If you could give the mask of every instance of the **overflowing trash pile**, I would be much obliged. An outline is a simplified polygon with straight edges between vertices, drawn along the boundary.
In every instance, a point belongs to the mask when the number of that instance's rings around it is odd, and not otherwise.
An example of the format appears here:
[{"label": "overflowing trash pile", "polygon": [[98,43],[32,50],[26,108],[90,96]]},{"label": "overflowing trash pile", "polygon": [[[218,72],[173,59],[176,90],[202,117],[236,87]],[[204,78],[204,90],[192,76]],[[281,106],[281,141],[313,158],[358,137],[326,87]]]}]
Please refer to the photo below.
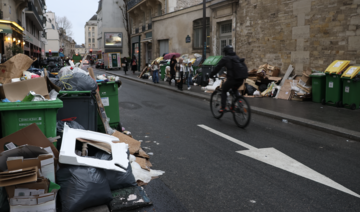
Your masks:
[{"label": "overflowing trash pile", "polygon": [[[122,211],[127,209],[146,206],[152,203],[142,188],[152,180],[160,176],[165,172],[151,169],[150,156],[141,147],[141,142],[134,139],[129,131],[125,131],[119,121],[118,104],[115,116],[110,108],[114,102],[118,102],[118,89],[121,83],[119,78],[112,76],[95,76],[91,68],[85,71],[73,66],[63,67],[56,78],[49,77],[44,69],[37,78],[28,70],[33,61],[25,55],[18,54],[0,66],[4,70],[0,73],[1,91],[1,99],[9,101],[0,103],[1,123],[8,123],[1,125],[0,153],[0,211],[22,212],[49,211],[79,212],[85,209],[100,206],[108,207],[109,211]],[[99,89],[104,96],[107,88],[114,90],[116,95],[104,97],[100,95]],[[17,78],[25,78],[18,81]]]}]

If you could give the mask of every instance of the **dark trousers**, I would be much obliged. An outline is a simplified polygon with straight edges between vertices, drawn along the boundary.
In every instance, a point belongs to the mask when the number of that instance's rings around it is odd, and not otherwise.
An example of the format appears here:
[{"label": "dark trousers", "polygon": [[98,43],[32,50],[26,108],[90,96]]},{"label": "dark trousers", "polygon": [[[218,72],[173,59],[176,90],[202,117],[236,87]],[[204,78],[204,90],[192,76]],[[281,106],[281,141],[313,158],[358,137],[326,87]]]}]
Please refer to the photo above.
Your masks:
[{"label": "dark trousers", "polygon": [[178,82],[178,83],[177,86],[178,84],[178,89],[182,90],[183,86],[183,72],[179,72],[180,78],[180,82]]},{"label": "dark trousers", "polygon": [[177,82],[175,78],[175,73],[170,73],[170,76],[169,85],[171,85],[171,80],[174,79],[175,81],[175,87],[177,84]]},{"label": "dark trousers", "polygon": [[224,108],[226,107],[227,93],[230,89],[235,93],[236,97],[238,97],[240,96],[238,90],[243,83],[244,79],[227,79],[227,80],[222,86],[221,103],[222,108]]}]

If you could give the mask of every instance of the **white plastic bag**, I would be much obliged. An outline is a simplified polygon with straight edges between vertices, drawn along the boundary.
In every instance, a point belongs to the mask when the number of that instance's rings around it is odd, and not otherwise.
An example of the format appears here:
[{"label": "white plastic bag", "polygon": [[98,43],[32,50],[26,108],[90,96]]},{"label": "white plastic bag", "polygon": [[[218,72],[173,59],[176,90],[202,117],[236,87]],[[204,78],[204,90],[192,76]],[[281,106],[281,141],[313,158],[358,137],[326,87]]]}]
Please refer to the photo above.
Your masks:
[{"label": "white plastic bag", "polygon": [[72,73],[82,73],[88,75],[90,74],[86,71],[84,71],[84,70],[77,67],[74,67],[72,71],[74,72]]},{"label": "white plastic bag", "polygon": [[64,76],[71,75],[73,74],[72,67],[68,66],[64,66],[66,67],[61,68],[58,74],[59,79],[60,79]]}]

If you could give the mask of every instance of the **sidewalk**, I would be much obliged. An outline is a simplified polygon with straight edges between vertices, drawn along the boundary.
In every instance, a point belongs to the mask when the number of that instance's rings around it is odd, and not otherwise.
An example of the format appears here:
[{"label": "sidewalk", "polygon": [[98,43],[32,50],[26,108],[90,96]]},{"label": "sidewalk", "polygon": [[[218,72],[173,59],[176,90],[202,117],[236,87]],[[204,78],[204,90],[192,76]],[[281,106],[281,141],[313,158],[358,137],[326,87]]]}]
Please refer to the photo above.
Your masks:
[{"label": "sidewalk", "polygon": [[[360,141],[360,126],[356,117],[360,117],[360,109],[356,110],[352,110],[344,108],[337,108],[333,106],[318,104],[320,103],[314,103],[310,101],[303,102],[282,100],[265,97],[266,98],[254,98],[251,97],[247,98],[251,106],[252,112],[277,119],[286,119],[290,122],[313,128],[333,134],[342,136],[346,138]],[[117,75],[124,78],[158,87],[198,98],[210,99],[211,94],[203,92],[200,86],[192,86],[189,92],[186,85],[183,86],[184,91],[179,91],[173,84],[169,87],[168,82],[160,81],[160,84],[155,84],[150,80],[141,79],[137,77],[138,71],[135,76],[130,70],[126,76],[122,70],[119,71],[105,71],[109,74]]]}]

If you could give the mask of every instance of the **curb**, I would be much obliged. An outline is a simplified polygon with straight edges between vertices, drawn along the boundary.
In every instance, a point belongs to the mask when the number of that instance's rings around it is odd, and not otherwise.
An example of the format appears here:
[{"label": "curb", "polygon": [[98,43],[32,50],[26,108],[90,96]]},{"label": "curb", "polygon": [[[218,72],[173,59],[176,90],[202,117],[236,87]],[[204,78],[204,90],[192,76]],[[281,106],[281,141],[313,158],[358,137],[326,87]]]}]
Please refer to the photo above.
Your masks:
[{"label": "curb", "polygon": [[[290,115],[272,111],[252,106],[251,107],[251,111],[256,114],[276,119],[280,120],[285,119],[292,123],[307,127],[328,133],[339,136],[349,139],[353,140],[360,141],[360,132],[349,130],[331,125],[302,118],[297,117]],[[179,91],[171,87],[146,82],[141,79],[137,79],[118,74],[113,73],[111,72],[105,71],[106,73],[118,76],[126,79],[161,88],[168,90],[197,98],[203,99],[210,100],[210,96],[200,94],[187,91]]]}]

